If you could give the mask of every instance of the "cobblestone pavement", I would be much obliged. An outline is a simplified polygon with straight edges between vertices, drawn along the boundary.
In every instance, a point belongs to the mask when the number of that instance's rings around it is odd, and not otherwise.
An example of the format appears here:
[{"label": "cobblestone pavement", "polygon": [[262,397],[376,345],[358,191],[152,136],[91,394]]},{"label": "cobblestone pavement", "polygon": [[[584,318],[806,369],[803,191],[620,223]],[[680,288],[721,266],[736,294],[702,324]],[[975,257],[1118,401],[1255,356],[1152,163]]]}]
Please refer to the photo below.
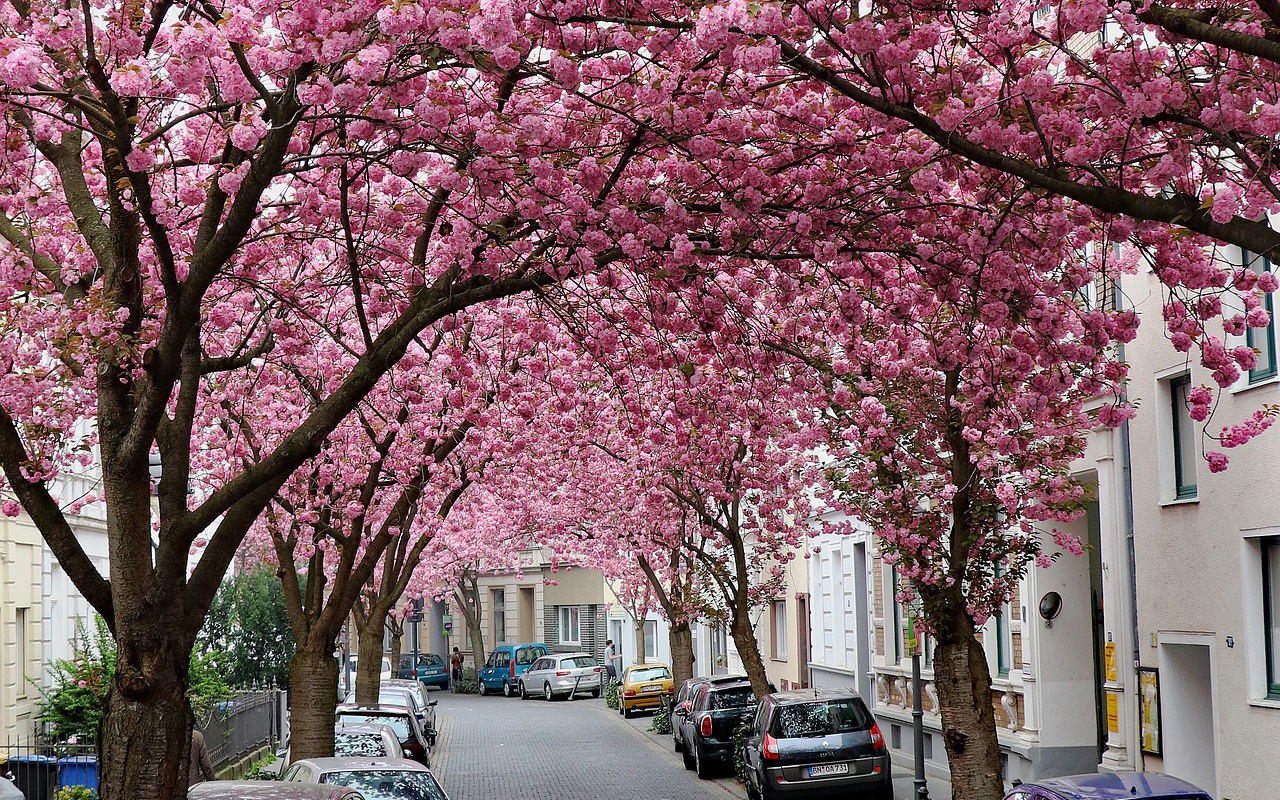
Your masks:
[{"label": "cobblestone pavement", "polygon": [[731,777],[705,782],[683,768],[680,757],[672,750],[670,737],[646,732],[652,718],[646,715],[625,720],[601,700],[583,696],[573,701],[522,700],[497,696],[456,695],[446,692],[432,692],[431,697],[438,700],[437,717],[439,736],[431,764],[451,800],[663,800],[729,800],[746,796]]}]

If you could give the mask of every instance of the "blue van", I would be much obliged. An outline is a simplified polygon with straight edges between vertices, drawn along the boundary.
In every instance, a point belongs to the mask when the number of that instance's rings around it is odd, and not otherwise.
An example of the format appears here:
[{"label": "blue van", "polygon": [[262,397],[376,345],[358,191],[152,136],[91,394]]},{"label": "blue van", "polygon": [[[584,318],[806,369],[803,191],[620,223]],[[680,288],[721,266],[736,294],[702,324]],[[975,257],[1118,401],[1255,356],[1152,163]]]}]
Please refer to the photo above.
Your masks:
[{"label": "blue van", "polygon": [[494,648],[484,666],[478,670],[479,692],[483,695],[501,690],[504,695],[510,697],[517,692],[517,677],[524,674],[536,660],[549,653],[547,646],[541,643],[518,643],[520,644],[500,645]]}]

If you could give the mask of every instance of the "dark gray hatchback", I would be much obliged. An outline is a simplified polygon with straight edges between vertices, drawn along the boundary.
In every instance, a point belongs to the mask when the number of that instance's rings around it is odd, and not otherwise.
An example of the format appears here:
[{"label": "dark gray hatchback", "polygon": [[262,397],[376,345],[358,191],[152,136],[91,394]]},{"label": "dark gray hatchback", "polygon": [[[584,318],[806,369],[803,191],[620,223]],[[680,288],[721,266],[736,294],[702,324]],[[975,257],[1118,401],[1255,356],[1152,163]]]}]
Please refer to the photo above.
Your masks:
[{"label": "dark gray hatchback", "polygon": [[890,759],[879,728],[860,697],[852,690],[808,689],[770,694],[760,702],[743,749],[749,797],[770,800],[777,798],[866,798],[870,800],[893,800]]}]

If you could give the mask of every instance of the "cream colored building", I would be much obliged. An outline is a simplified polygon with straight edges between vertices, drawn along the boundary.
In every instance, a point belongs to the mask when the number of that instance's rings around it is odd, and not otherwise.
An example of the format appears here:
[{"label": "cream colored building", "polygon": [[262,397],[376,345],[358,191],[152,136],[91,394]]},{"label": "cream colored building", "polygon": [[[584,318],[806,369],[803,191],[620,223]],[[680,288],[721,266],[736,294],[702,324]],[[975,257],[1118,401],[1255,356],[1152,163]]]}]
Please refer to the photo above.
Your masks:
[{"label": "cream colored building", "polygon": [[[1125,295],[1132,298],[1146,322],[1127,353],[1132,366],[1130,393],[1139,406],[1132,424],[1133,520],[1137,602],[1137,662],[1142,668],[1144,704],[1126,711],[1142,722],[1142,763],[1147,769],[1170,772],[1197,784],[1217,797],[1233,800],[1272,800],[1278,795],[1275,763],[1280,751],[1280,432],[1270,429],[1245,446],[1225,451],[1232,461],[1226,471],[1212,474],[1204,457],[1206,450],[1223,450],[1210,435],[1246,420],[1255,410],[1280,402],[1280,378],[1276,369],[1276,321],[1268,329],[1252,329],[1247,337],[1227,336],[1227,346],[1249,345],[1261,353],[1257,367],[1224,393],[1208,426],[1191,421],[1185,403],[1186,390],[1213,382],[1203,368],[1172,348],[1160,327],[1161,285],[1148,269],[1124,279]],[[1272,268],[1264,259],[1245,257],[1237,248],[1223,248],[1221,258],[1259,270]]]},{"label": "cream colored building", "polygon": [[27,738],[33,735],[36,704],[40,696],[37,686],[42,681],[45,659],[42,628],[43,610],[42,576],[43,562],[43,541],[31,520],[25,514],[15,518],[0,517],[0,736],[7,738]]}]

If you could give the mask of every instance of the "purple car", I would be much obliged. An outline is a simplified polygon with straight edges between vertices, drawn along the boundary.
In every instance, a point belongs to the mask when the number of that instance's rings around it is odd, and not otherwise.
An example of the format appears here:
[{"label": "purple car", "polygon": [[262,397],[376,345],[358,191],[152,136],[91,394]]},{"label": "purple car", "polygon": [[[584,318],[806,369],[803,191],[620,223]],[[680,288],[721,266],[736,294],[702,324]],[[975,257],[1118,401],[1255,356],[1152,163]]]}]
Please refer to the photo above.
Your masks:
[{"label": "purple car", "polygon": [[1213,800],[1208,793],[1180,779],[1160,773],[1128,772],[1124,773],[1092,774],[1045,779],[1016,786],[1005,796],[1005,800]]}]

